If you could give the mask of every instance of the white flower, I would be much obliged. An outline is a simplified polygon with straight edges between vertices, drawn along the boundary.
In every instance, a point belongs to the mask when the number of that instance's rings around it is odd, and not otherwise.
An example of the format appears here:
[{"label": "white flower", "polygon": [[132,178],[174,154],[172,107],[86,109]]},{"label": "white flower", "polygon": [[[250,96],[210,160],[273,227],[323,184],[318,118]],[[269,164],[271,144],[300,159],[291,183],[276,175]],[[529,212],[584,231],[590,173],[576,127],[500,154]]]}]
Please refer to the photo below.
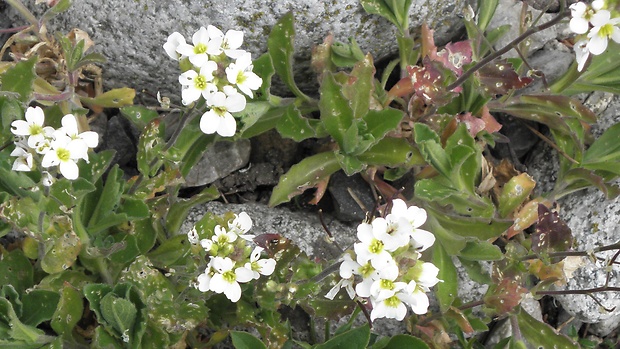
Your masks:
[{"label": "white flower", "polygon": [[406,283],[399,283],[399,285],[395,287],[391,296],[382,299],[370,297],[373,308],[371,312],[371,322],[378,318],[392,318],[400,321],[403,320],[407,313],[407,309],[403,300],[408,300],[409,295],[405,292],[401,292],[406,288]]},{"label": "white flower", "polygon": [[10,154],[10,156],[14,156],[18,158],[13,162],[12,170],[17,171],[31,171],[34,165],[33,162],[33,155],[18,144],[17,143],[15,148]]},{"label": "white flower", "polygon": [[243,283],[252,280],[252,272],[244,268],[240,268],[234,269],[234,262],[229,258],[216,257],[212,259],[212,267],[215,271],[215,273],[211,278],[209,285],[210,290],[217,293],[224,293],[229,300],[236,302],[240,299],[241,293],[241,289],[239,283]]},{"label": "white flower", "polygon": [[577,69],[581,72],[583,69],[587,61],[590,54],[590,52],[587,47],[588,41],[587,39],[584,39],[580,40],[575,43],[573,48],[575,52],[576,58],[578,65]]},{"label": "white flower", "polygon": [[591,17],[594,13],[593,9],[589,8],[585,3],[581,2],[577,2],[570,6],[571,14],[571,18],[569,26],[571,30],[575,33],[579,34],[583,34],[587,32],[589,28],[589,21]]},{"label": "white flower", "polygon": [[218,92],[212,94],[207,100],[208,104],[211,109],[203,114],[200,121],[200,130],[206,134],[212,134],[216,132],[221,136],[226,137],[233,137],[236,131],[236,121],[231,113],[241,111],[245,109],[246,103],[245,97],[239,93],[227,96],[224,92]]},{"label": "white flower", "polygon": [[384,279],[389,280],[394,280],[398,277],[399,271],[398,267],[395,261],[392,259],[380,268],[376,268],[369,262],[359,263],[360,259],[358,255],[357,261],[360,266],[357,274],[362,276],[363,278],[362,282],[358,283],[355,289],[359,297],[371,297],[373,284],[378,280]]},{"label": "white flower", "polygon": [[236,62],[231,64],[225,69],[227,78],[230,83],[235,85],[245,94],[252,98],[253,96],[252,90],[257,90],[262,84],[262,79],[252,71],[253,67],[250,53],[246,53],[237,58]]},{"label": "white flower", "polygon": [[611,18],[611,13],[606,10],[601,10],[592,16],[591,22],[594,27],[590,31],[587,36],[591,39],[587,45],[588,50],[594,55],[598,55],[604,52],[607,48],[609,38],[618,43],[620,43],[620,29],[616,25],[620,22],[620,18]]},{"label": "white flower", "polygon": [[210,260],[210,261],[207,266],[204,273],[200,274],[197,278],[197,283],[196,288],[197,288],[202,292],[206,292],[210,290],[210,285],[213,273],[212,266],[211,268],[213,260]]},{"label": "white flower", "polygon": [[391,216],[392,215],[405,218],[412,225],[412,230],[410,233],[411,240],[410,242],[411,246],[419,252],[421,252],[427,249],[435,243],[435,235],[425,230],[419,229],[427,220],[427,214],[425,210],[416,206],[407,207],[406,203],[403,200],[397,199],[392,202]]},{"label": "white flower", "polygon": [[426,292],[430,291],[430,288],[443,280],[438,279],[437,277],[439,270],[433,263],[427,262],[417,261],[415,268],[419,268],[419,274],[414,278],[417,286]]},{"label": "white flower", "polygon": [[185,106],[199,99],[201,95],[206,99],[217,90],[217,86],[212,82],[214,78],[213,74],[217,69],[217,63],[209,60],[202,65],[199,72],[192,70],[188,70],[179,76],[179,81],[182,86],[182,101]]},{"label": "white flower", "polygon": [[252,279],[259,280],[261,274],[267,276],[271,275],[275,271],[276,261],[270,258],[264,259],[260,259],[261,252],[264,250],[262,247],[256,246],[253,251],[250,257],[250,262],[246,263],[243,268],[249,270],[252,274]]},{"label": "white flower", "polygon": [[215,27],[209,26],[209,34],[212,39],[217,37],[221,38],[221,48],[227,56],[234,59],[245,53],[246,51],[237,49],[242,45],[243,41],[243,32],[235,30],[228,30],[224,36],[222,31]]},{"label": "white flower", "polygon": [[213,240],[207,239],[203,239],[199,241],[201,246],[206,252],[210,252],[214,243],[213,244]]},{"label": "white flower", "polygon": [[238,215],[234,215],[235,218],[231,221],[228,222],[228,230],[236,234],[240,237],[247,241],[251,241],[255,236],[251,234],[246,234],[252,227],[252,221],[250,216],[246,212],[242,212]]},{"label": "white flower", "polygon": [[374,236],[383,242],[386,250],[392,252],[399,248],[407,245],[410,239],[412,228],[410,223],[404,217],[400,217],[389,213],[385,218],[375,218],[372,222],[373,232]]},{"label": "white flower", "polygon": [[333,287],[328,292],[325,296],[327,298],[333,300],[335,296],[341,288],[344,288],[351,299],[355,298],[355,291],[353,287],[354,275],[361,275],[362,271],[361,269],[362,267],[360,264],[353,260],[350,254],[346,253],[343,257],[343,260],[339,267],[341,280]]},{"label": "white flower", "polygon": [[[185,43],[179,43],[176,50],[180,55],[187,56],[192,64],[197,67],[202,67],[202,65],[209,61],[209,55],[218,55],[222,53],[221,45],[223,38],[216,35],[215,37],[211,37],[208,30],[202,27],[192,36],[192,45]],[[210,31],[213,31],[213,26],[209,25],[208,27]]]},{"label": "white flower", "polygon": [[46,138],[50,138],[54,130],[52,127],[47,126],[43,126],[45,116],[43,110],[39,107],[29,107],[25,113],[25,120],[16,120],[11,123],[11,132],[18,136],[28,136],[28,146],[31,148],[36,148],[37,143],[44,141]]},{"label": "white flower", "polygon": [[375,280],[371,286],[370,291],[371,297],[378,301],[384,300],[393,296],[399,291],[405,288],[408,285],[404,282],[396,282],[392,279],[378,279],[380,280]]},{"label": "white flower", "polygon": [[213,242],[221,246],[234,242],[238,238],[237,234],[231,231],[228,231],[224,228],[217,224],[214,230],[215,235],[212,238]]},{"label": "white flower", "polygon": [[77,179],[79,172],[76,162],[81,158],[87,157],[87,149],[83,147],[83,143],[74,141],[63,132],[57,130],[54,134],[54,140],[51,141],[50,145],[50,149],[44,156],[42,160],[41,165],[46,168],[53,166],[59,166],[60,173],[66,178],[72,180]]},{"label": "white flower", "polygon": [[186,40],[185,40],[184,36],[177,32],[174,32],[168,37],[166,42],[163,47],[168,56],[173,59],[178,61],[182,56],[177,52],[177,48],[182,44],[186,44]]},{"label": "white flower", "polygon": [[91,131],[87,131],[79,133],[77,123],[75,116],[71,114],[66,114],[61,121],[62,127],[55,132],[63,132],[69,137],[73,143],[77,143],[73,147],[86,150],[82,154],[83,159],[88,162],[88,156],[87,149],[97,147],[98,143],[98,133]]},{"label": "white flower", "polygon": [[357,259],[360,264],[364,264],[369,261],[370,261],[373,267],[380,270],[391,263],[393,263],[393,258],[386,248],[384,242],[378,238],[383,236],[386,233],[379,230],[375,231],[374,227],[367,223],[361,223],[357,229],[357,236],[360,242],[354,244],[354,250],[358,258]]}]

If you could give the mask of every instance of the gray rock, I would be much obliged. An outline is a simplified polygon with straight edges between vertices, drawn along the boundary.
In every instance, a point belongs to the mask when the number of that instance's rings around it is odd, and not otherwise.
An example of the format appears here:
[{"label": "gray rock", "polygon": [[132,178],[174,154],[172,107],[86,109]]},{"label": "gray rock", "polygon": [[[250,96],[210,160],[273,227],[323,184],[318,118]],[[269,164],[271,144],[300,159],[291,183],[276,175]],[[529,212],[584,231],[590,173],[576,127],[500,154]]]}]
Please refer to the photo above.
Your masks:
[{"label": "gray rock", "polygon": [[[559,200],[560,215],[571,229],[575,242],[575,250],[590,251],[595,248],[612,244],[620,241],[620,197],[613,200],[606,200],[603,194],[594,188],[571,194]],[[554,297],[561,303],[562,307],[579,321],[592,324],[591,329],[603,337],[620,324],[620,294],[616,292],[600,292],[593,295],[600,303],[585,295],[561,295]],[[604,286],[607,278],[607,269],[604,262],[600,261],[596,263],[587,262],[576,271],[566,285],[557,289],[561,290],[578,290],[591,289]],[[620,122],[620,98],[616,97],[612,99],[604,94],[594,94],[586,99],[586,104],[594,104],[592,109],[600,113],[598,124],[593,127],[593,133],[597,138],[611,125]],[[530,166],[530,173],[545,190],[551,189],[557,170],[557,156],[546,145]],[[620,266],[616,265],[609,269],[610,275],[609,286],[619,287],[620,283]],[[610,251],[596,254],[603,260],[611,258],[616,251]]]},{"label": "gray rock", "polygon": [[251,148],[249,139],[242,139],[235,142],[230,142],[224,141],[215,143],[213,146],[208,148],[201,159],[190,171],[185,180],[185,187],[201,186],[209,184],[247,165],[249,160]]},{"label": "gray rock", "polygon": [[[244,211],[252,218],[253,227],[250,233],[257,235],[269,233],[279,234],[291,240],[310,256],[324,260],[331,260],[336,258],[341,254],[334,245],[327,242],[327,234],[321,224],[317,215],[299,212],[293,212],[283,207],[270,208],[265,205],[253,203],[243,204],[231,204],[227,205],[217,202],[211,202],[192,209],[187,219],[183,224],[180,233],[185,235],[202,216],[208,211],[218,215],[231,211],[237,214]],[[323,219],[339,245],[345,249],[353,244],[356,237],[356,227],[350,227],[327,216]]]},{"label": "gray rock", "polygon": [[[503,321],[499,326],[495,327],[485,343],[485,348],[493,348],[500,341],[505,338],[511,337],[513,334],[513,330],[510,321]],[[523,310],[536,319],[543,322],[542,309],[540,303],[528,294],[528,296],[523,299],[520,304]],[[528,344],[528,348],[534,348],[534,347]]]},{"label": "gray rock", "polygon": [[[359,175],[348,177],[341,170],[330,177],[328,190],[331,195],[334,206],[336,218],[342,221],[350,222],[354,221],[361,222],[365,217],[367,211],[371,211],[375,204],[375,199],[368,183]],[[363,210],[358,203],[353,197],[351,193],[366,207]]]},{"label": "gray rock", "polygon": [[[83,0],[75,1],[71,9],[54,20],[50,29],[57,28],[65,33],[75,27],[85,30],[96,43],[98,51],[104,54],[110,61],[105,65],[104,80],[108,87],[130,86],[138,90],[146,89],[152,92],[162,91],[173,96],[180,96],[180,87],[177,80],[179,73],[178,65],[167,57],[162,47],[168,35],[177,30],[188,38],[202,26],[212,24],[224,30],[233,29],[242,30],[245,35],[244,49],[252,52],[254,58],[266,51],[266,39],[276,21],[289,11],[295,15],[297,36],[295,42],[296,47],[295,68],[301,86],[314,86],[314,74],[309,71],[311,48],[322,42],[329,32],[333,32],[337,40],[345,42],[348,37],[355,37],[363,51],[370,51],[377,60],[395,51],[394,26],[377,16],[367,15],[357,0],[327,1],[296,1],[292,0],[270,1],[230,0],[196,1],[177,0],[165,1],[139,0],[130,1],[121,0]],[[438,43],[445,43],[454,37],[462,26],[459,16],[469,1],[460,0],[422,1],[416,0],[412,5],[410,13],[411,25],[414,29],[425,22],[435,29]],[[41,13],[43,9],[42,5],[35,6],[33,1],[26,1],[27,5]],[[16,13],[12,13],[13,21],[24,23]]]},{"label": "gray rock", "polygon": [[[505,25],[511,25],[511,30],[496,42],[495,47],[500,49],[520,35],[520,14],[524,3],[519,0],[500,0],[496,12],[488,26],[490,30]],[[529,53],[532,53],[540,49],[548,42],[555,39],[563,30],[561,25],[557,25],[550,28],[531,35],[527,40]],[[541,24],[553,18],[554,14],[543,14],[537,24]],[[537,18],[541,11],[537,10],[533,8],[529,8],[533,19]],[[511,50],[504,55],[504,57],[518,57],[516,50]]]},{"label": "gray rock", "polygon": [[125,118],[119,115],[116,115],[108,120],[105,136],[101,139],[105,142],[102,145],[102,149],[112,149],[116,151],[114,158],[113,163],[118,163],[121,167],[125,165],[130,161],[135,158],[136,150],[136,141],[131,132],[130,133],[131,126]]}]

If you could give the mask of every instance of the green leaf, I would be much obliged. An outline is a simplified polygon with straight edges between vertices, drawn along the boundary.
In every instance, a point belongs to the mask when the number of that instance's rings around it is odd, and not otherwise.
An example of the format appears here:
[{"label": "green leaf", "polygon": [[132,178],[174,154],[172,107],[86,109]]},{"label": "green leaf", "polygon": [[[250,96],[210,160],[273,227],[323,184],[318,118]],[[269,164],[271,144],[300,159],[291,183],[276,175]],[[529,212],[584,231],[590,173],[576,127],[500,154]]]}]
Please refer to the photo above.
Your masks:
[{"label": "green leaf", "polygon": [[365,122],[366,128],[362,133],[370,134],[375,140],[373,145],[383,139],[388,132],[394,130],[400,123],[404,115],[402,111],[396,109],[389,108],[378,111],[376,110],[368,110],[366,114],[362,117]]},{"label": "green leaf", "polygon": [[275,71],[280,77],[284,83],[291,91],[295,95],[305,100],[311,100],[311,98],[305,95],[297,86],[294,81],[292,65],[293,61],[295,29],[294,28],[294,18],[292,12],[287,12],[276,24],[272,29],[267,41],[268,51],[272,61]]},{"label": "green leaf", "polygon": [[[368,54],[354,66],[350,74],[349,82],[343,86],[343,93],[350,102],[350,106],[353,112],[353,118],[358,119],[363,117],[369,112],[370,104],[374,90],[374,79],[375,69],[372,56]],[[402,111],[400,114],[402,119]]]},{"label": "green leaf", "polygon": [[[342,86],[337,83],[332,73],[327,73],[323,79],[320,89],[320,96],[319,107],[321,114],[321,120],[327,131],[340,146],[341,149],[346,152],[345,143],[346,132],[350,129],[353,124],[353,111],[350,106],[348,101],[342,93]],[[352,141],[353,145],[358,142]]]},{"label": "green leaf", "polygon": [[80,239],[74,231],[71,220],[65,216],[57,216],[52,222],[52,226],[46,231],[52,238],[45,241],[45,252],[41,262],[41,267],[46,273],[50,274],[59,273],[73,265],[82,249],[82,243]]},{"label": "green leaf", "polygon": [[460,251],[459,256],[461,258],[473,261],[492,261],[504,259],[504,255],[499,247],[494,245],[487,241],[483,240],[477,241],[468,241],[467,245]]},{"label": "green leaf", "polygon": [[176,235],[163,243],[156,249],[147,255],[154,266],[165,269],[175,265],[178,260],[188,255],[190,249],[190,245],[186,235]]},{"label": "green leaf", "polygon": [[477,2],[479,6],[478,9],[478,13],[476,17],[477,19],[477,24],[481,32],[484,32],[494,15],[499,2],[498,0],[486,0]]},{"label": "green leaf", "polygon": [[54,338],[46,335],[43,331],[32,326],[29,326],[21,322],[16,314],[10,301],[4,298],[0,298],[0,330],[1,332],[3,327],[7,329],[6,333],[9,337],[7,338],[0,339],[0,348],[2,345],[2,340],[13,340],[12,342],[8,342],[6,348],[14,348],[19,347],[19,344],[28,345],[35,344],[38,346],[23,346],[29,348],[37,348],[47,343],[51,342]]},{"label": "green leaf", "polygon": [[581,347],[578,344],[572,341],[567,337],[556,332],[557,331],[548,325],[535,319],[525,311],[521,309],[517,316],[519,328],[525,339],[531,344],[537,347],[548,348],[578,349]]},{"label": "green leaf", "polygon": [[341,68],[347,67],[352,67],[358,62],[363,60],[365,56],[363,52],[353,37],[348,38],[349,43],[335,42],[331,47],[331,51],[330,58],[333,64]]},{"label": "green leaf", "polygon": [[506,217],[525,202],[534,188],[536,183],[526,172],[511,178],[504,186],[499,198],[499,213],[500,217]]},{"label": "green leaf", "polygon": [[167,231],[174,232],[178,232],[182,224],[185,220],[191,208],[204,203],[217,199],[220,195],[220,194],[216,186],[211,186],[205,188],[199,193],[187,199],[178,198],[170,207],[166,217],[166,222],[165,224]]},{"label": "green leaf", "polygon": [[95,333],[93,339],[92,348],[99,349],[123,349],[123,347],[114,337],[104,330],[102,326],[100,326],[95,329]]},{"label": "green leaf", "polygon": [[410,167],[416,165],[421,165],[426,164],[418,149],[414,148],[405,138],[397,138],[387,137],[382,139],[376,144],[362,154],[358,155],[358,159],[369,165],[390,166],[401,166]]},{"label": "green leaf", "polygon": [[271,81],[275,71],[271,57],[268,52],[263,54],[259,57],[253,61],[253,72],[262,78],[262,84],[260,88],[256,91],[257,95],[254,100],[265,101],[269,101],[270,93]]},{"label": "green leaf", "polygon": [[406,334],[402,334],[400,335],[396,335],[391,338],[387,344],[383,349],[405,349],[403,348],[412,349],[429,349],[429,346],[420,339]]},{"label": "green leaf", "polygon": [[513,224],[512,220],[481,217],[474,216],[470,217],[439,212],[430,208],[429,211],[434,211],[432,214],[443,227],[448,230],[457,233],[462,236],[477,238],[481,240],[493,239],[498,237],[504,232]]},{"label": "green leaf", "polygon": [[327,341],[314,347],[316,349],[335,349],[339,348],[356,349],[365,349],[369,342],[370,338],[370,329],[368,323],[366,325],[350,330],[338,335],[333,337]]},{"label": "green leaf", "polygon": [[245,109],[240,113],[243,124],[239,132],[242,138],[250,138],[258,135],[275,128],[287,109],[288,105],[277,107],[273,106],[268,102],[262,101],[248,102]]},{"label": "green leaf", "polygon": [[138,129],[142,129],[150,122],[154,119],[158,118],[159,116],[158,112],[154,110],[141,106],[137,105],[133,105],[120,108],[121,115],[122,115],[135,125]]},{"label": "green leaf", "polygon": [[83,302],[83,298],[81,292],[76,289],[71,285],[65,285],[62,289],[60,295],[60,299],[51,319],[51,326],[57,334],[61,335],[66,333],[70,334],[73,330],[75,326],[82,318],[82,314],[84,309]]},{"label": "green leaf", "polygon": [[445,177],[450,178],[452,169],[449,158],[444,149],[442,148],[439,136],[427,125],[420,123],[414,123],[414,139],[424,159],[436,169],[439,173]]},{"label": "green leaf", "polygon": [[260,340],[254,336],[246,332],[236,331],[231,331],[230,335],[231,337],[234,348],[239,349],[256,349],[267,348],[265,344]]},{"label": "green leaf", "polygon": [[3,247],[0,247],[0,285],[12,285],[19,294],[23,293],[25,289],[32,287],[34,284],[34,270],[32,264],[29,259],[25,257],[23,252],[19,249],[12,250],[11,252],[6,251]]},{"label": "green leaf", "polygon": [[122,334],[127,332],[131,332],[135,320],[137,315],[137,310],[134,304],[128,300],[119,297],[111,293],[107,293],[101,300],[101,306],[100,310],[103,317],[107,322]]},{"label": "green leaf", "polygon": [[100,106],[106,108],[119,108],[124,107],[129,105],[133,105],[133,101],[136,93],[134,89],[124,87],[126,88],[119,88],[108,91],[94,98],[80,96],[80,100],[83,104]]},{"label": "green leaf", "polygon": [[30,101],[30,98],[33,91],[33,84],[36,78],[36,74],[34,68],[34,66],[38,59],[37,55],[25,61],[21,61],[17,63],[0,76],[1,87],[2,91],[7,91],[19,93],[19,100],[26,104]]},{"label": "green leaf", "polygon": [[370,14],[374,14],[382,16],[401,29],[399,23],[399,19],[393,11],[385,0],[361,0],[360,3],[366,12]]},{"label": "green leaf", "polygon": [[292,166],[288,172],[281,177],[278,184],[273,191],[269,203],[272,207],[284,202],[288,201],[295,196],[302,193],[307,189],[315,186],[320,182],[327,179],[329,176],[341,168],[334,152],[324,152],[306,158],[297,164]]},{"label": "green leaf", "polygon": [[439,270],[438,278],[444,281],[439,283],[435,286],[435,293],[439,302],[441,312],[444,313],[448,310],[458,295],[458,281],[456,268],[450,256],[446,252],[443,246],[443,241],[442,243],[434,245],[433,250],[432,262]]},{"label": "green leaf", "polygon": [[[116,210],[120,202],[121,196],[123,192],[125,183],[122,179],[122,172],[116,164],[109,172],[104,186],[91,217],[89,218],[87,226],[91,232],[91,234],[104,229],[109,226],[110,217],[113,217]],[[96,227],[101,224],[104,228]],[[113,225],[117,224],[115,221]]]},{"label": "green leaf", "polygon": [[591,168],[587,166],[595,166],[592,164],[603,163],[607,163],[612,162],[616,163],[615,170],[610,169],[611,172],[614,172],[620,175],[620,166],[616,165],[620,162],[620,142],[618,142],[618,138],[620,138],[620,123],[616,123],[607,129],[587,150],[584,154],[582,165],[586,168]]},{"label": "green leaf", "polygon": [[276,128],[282,137],[293,139],[294,141],[299,142],[306,139],[317,137],[317,133],[316,129],[320,126],[320,121],[315,119],[309,119],[302,116],[300,110],[293,104],[289,104],[284,113],[277,123]]},{"label": "green leaf", "polygon": [[[58,292],[35,289],[28,293],[23,294],[22,299],[23,307],[20,319],[24,324],[35,327],[43,322],[51,320],[60,298]],[[81,313],[79,317],[81,319]]]}]

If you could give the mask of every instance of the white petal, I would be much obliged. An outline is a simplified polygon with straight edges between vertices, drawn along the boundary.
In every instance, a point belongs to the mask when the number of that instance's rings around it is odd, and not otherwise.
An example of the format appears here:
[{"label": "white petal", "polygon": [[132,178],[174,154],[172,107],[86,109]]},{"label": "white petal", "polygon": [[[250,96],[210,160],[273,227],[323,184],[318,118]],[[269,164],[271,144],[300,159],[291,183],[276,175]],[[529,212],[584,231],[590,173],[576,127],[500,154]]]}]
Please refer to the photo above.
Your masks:
[{"label": "white petal", "polygon": [[181,85],[186,86],[190,86],[194,85],[194,80],[198,75],[197,71],[192,70],[188,70],[180,75],[178,80]]},{"label": "white petal", "polygon": [[239,282],[243,283],[251,281],[253,279],[254,273],[251,269],[248,269],[244,267],[240,267],[235,270],[236,280]]},{"label": "white petal", "polygon": [[198,288],[201,292],[205,292],[209,290],[210,288],[210,284],[211,278],[208,274],[204,273],[198,276],[197,280],[198,284]]},{"label": "white petal", "polygon": [[218,125],[217,132],[220,136],[225,137],[231,137],[235,135],[236,131],[236,121],[232,115],[230,113],[226,113],[223,117],[220,117],[220,124]]},{"label": "white petal", "polygon": [[79,134],[80,139],[82,139],[89,148],[96,148],[98,144],[98,134],[95,132],[91,131],[87,131]]},{"label": "white petal", "polygon": [[57,156],[55,151],[49,151],[44,155],[42,160],[41,165],[42,166],[46,168],[57,165],[61,162],[60,161]]},{"label": "white petal", "polygon": [[[240,47],[243,43],[243,33],[242,31],[232,30],[228,30],[226,33],[224,40],[225,41],[227,45],[227,49],[232,50],[234,50]],[[233,58],[235,57],[230,57]]]},{"label": "white petal", "polygon": [[612,40],[617,43],[620,43],[620,28],[614,26],[611,36]]},{"label": "white petal", "polygon": [[598,55],[601,54],[607,49],[608,41],[607,37],[602,37],[598,35],[594,35],[590,40],[587,46],[589,51],[594,55]]},{"label": "white petal", "polygon": [[589,23],[586,19],[579,17],[575,17],[570,20],[569,26],[571,31],[577,34],[584,34],[588,31],[589,27]]},{"label": "white petal", "polygon": [[211,279],[210,283],[209,284],[209,289],[214,292],[218,293],[222,293],[228,288],[232,285],[226,281],[225,280],[222,274],[216,273]]},{"label": "white petal", "polygon": [[188,56],[187,57],[194,55],[194,46],[191,45],[184,42],[182,43],[180,43],[176,49],[176,52],[184,56]]},{"label": "white petal", "polygon": [[427,249],[434,244],[435,240],[435,235],[425,230],[419,229],[415,229],[412,235],[411,245],[418,251],[421,252]]},{"label": "white petal", "polygon": [[25,115],[26,121],[30,124],[32,124],[42,126],[44,122],[44,114],[43,110],[39,107],[29,107],[26,111]]},{"label": "white petal", "polygon": [[27,121],[21,120],[16,120],[11,123],[11,132],[16,135],[22,136],[26,136],[30,135],[30,126]]},{"label": "white petal", "polygon": [[224,33],[218,28],[212,25],[208,25],[207,30],[210,39],[217,38],[222,38],[224,37]]},{"label": "white petal", "polygon": [[208,134],[213,134],[218,130],[220,123],[222,119],[212,110],[211,110],[204,113],[201,118],[200,123],[200,128],[203,133]]},{"label": "white petal", "polygon": [[600,10],[593,15],[590,21],[594,27],[598,27],[602,26],[606,24],[610,21],[611,15],[610,11],[604,10]]},{"label": "white petal", "polygon": [[209,39],[209,35],[207,29],[203,27],[201,27],[197,32],[193,34],[192,38],[192,42],[195,46],[202,43],[206,45],[208,43]]},{"label": "white petal", "polygon": [[79,169],[77,165],[74,161],[68,160],[70,161],[61,162],[59,166],[60,171],[62,175],[66,178],[70,180],[74,180],[78,178],[79,174]]},{"label": "white petal", "polygon": [[260,274],[267,276],[271,275],[274,271],[275,270],[276,262],[274,259],[268,258],[269,259],[264,259],[257,262],[260,267]]},{"label": "white petal", "polygon": [[192,87],[189,87],[182,90],[182,101],[184,105],[187,105],[199,99],[201,95],[201,91],[197,89]]},{"label": "white petal", "polygon": [[237,302],[240,299],[241,295],[241,289],[239,284],[235,282],[235,283],[230,284],[224,291],[225,294],[228,299],[233,302]]},{"label": "white petal", "polygon": [[199,54],[194,54],[189,56],[189,59],[192,64],[197,67],[201,67],[208,62],[209,62],[209,58],[207,54],[206,53],[203,53]]},{"label": "white petal", "polygon": [[61,122],[62,126],[65,131],[65,133],[71,137],[73,137],[79,133],[76,119],[74,115],[72,114],[67,114],[62,118]]}]

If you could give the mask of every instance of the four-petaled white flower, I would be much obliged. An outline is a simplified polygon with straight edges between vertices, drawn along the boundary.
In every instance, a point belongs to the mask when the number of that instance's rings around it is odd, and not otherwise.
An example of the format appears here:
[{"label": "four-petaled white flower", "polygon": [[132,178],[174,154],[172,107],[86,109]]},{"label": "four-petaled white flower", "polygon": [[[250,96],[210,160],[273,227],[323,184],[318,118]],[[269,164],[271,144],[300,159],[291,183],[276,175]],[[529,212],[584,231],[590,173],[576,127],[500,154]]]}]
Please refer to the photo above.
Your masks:
[{"label": "four-petaled white flower", "polygon": [[368,260],[375,269],[382,269],[392,261],[392,256],[386,248],[385,243],[380,239],[385,233],[384,231],[376,230],[374,228],[371,224],[363,223],[357,227],[357,236],[360,242],[354,244],[354,250],[358,258],[358,263],[361,259],[361,264],[365,264]]},{"label": "four-petaled white flower", "polygon": [[604,52],[607,48],[609,39],[611,39],[617,43],[620,43],[620,28],[616,25],[620,22],[620,18],[611,18],[611,13],[606,10],[601,10],[592,16],[591,22],[593,26],[587,36],[590,40],[587,46],[588,50],[594,55],[598,55]]},{"label": "four-petaled white flower", "polygon": [[250,53],[246,53],[237,58],[236,62],[231,64],[225,69],[227,79],[231,84],[235,85],[245,94],[251,98],[253,97],[252,90],[257,90],[262,84],[262,79],[252,71],[253,67]]},{"label": "four-petaled white flower", "polygon": [[[76,144],[75,146],[81,149],[96,148],[98,144],[98,133],[91,131],[79,132],[76,117],[72,114],[68,114],[63,117],[61,121],[62,127],[58,130],[63,132]],[[88,162],[88,156],[86,151],[83,155],[83,159]]]},{"label": "four-petaled white flower", "polygon": [[189,70],[179,76],[179,81],[183,88],[182,91],[182,101],[185,106],[199,99],[201,95],[206,99],[217,90],[217,86],[212,83],[214,78],[213,74],[217,69],[217,62],[209,61],[203,64],[198,73],[194,70]]},{"label": "four-petaled white flower", "polygon": [[214,229],[215,234],[212,238],[213,242],[221,246],[234,242],[237,238],[238,236],[235,232],[229,231],[219,225],[217,225]]},{"label": "four-petaled white flower", "polygon": [[28,136],[27,143],[30,148],[36,148],[38,143],[45,141],[47,137],[49,139],[54,131],[53,127],[43,126],[45,117],[43,110],[39,107],[30,107],[26,110],[25,117],[26,120],[16,120],[11,123],[11,132],[18,136]]},{"label": "four-petaled white flower", "polygon": [[209,26],[210,31],[209,32],[211,39],[216,37],[221,38],[221,43],[220,47],[227,56],[234,59],[238,58],[240,56],[246,52],[245,50],[239,50],[239,48],[243,43],[243,32],[235,30],[228,30],[225,35],[221,30],[213,26]]},{"label": "four-petaled white flower", "polygon": [[231,113],[243,111],[246,105],[246,100],[244,96],[238,93],[230,95],[227,95],[223,92],[218,91],[210,95],[210,97],[206,100],[210,108],[211,109],[203,114],[200,121],[200,128],[204,134],[210,134],[217,133],[224,137],[232,137],[236,131],[236,121]]},{"label": "four-petaled white flower", "polygon": [[252,241],[255,235],[250,234],[246,234],[252,227],[252,221],[250,216],[246,212],[242,212],[238,215],[234,214],[234,219],[228,222],[228,230],[236,234],[240,237],[247,241]]},{"label": "four-petaled white flower", "polygon": [[219,293],[224,293],[229,300],[236,302],[240,299],[241,293],[241,289],[239,283],[244,283],[252,280],[253,273],[245,268],[234,268],[235,266],[234,262],[229,257],[218,257],[220,256],[212,258],[212,268],[215,272],[209,282],[209,289],[214,292]]},{"label": "four-petaled white flower", "polygon": [[[192,37],[192,45],[182,42],[179,43],[176,49],[176,52],[184,56],[188,57],[190,62],[195,66],[200,68],[209,61],[209,55],[217,56],[222,53],[221,45],[223,38],[218,35],[213,29],[218,29],[210,25],[206,29],[202,26]],[[213,36],[208,32],[212,32]]]},{"label": "four-petaled white flower", "polygon": [[83,147],[83,142],[75,142],[63,132],[58,130],[54,132],[54,138],[50,143],[50,149],[45,154],[41,162],[41,166],[48,168],[54,166],[58,166],[61,174],[66,178],[72,180],[77,179],[79,172],[77,160],[87,158],[87,148]]},{"label": "four-petaled white flower", "polygon": [[258,280],[260,277],[260,275],[269,276],[274,272],[276,264],[275,260],[270,258],[264,259],[260,258],[261,253],[264,249],[262,247],[256,246],[252,252],[250,257],[250,261],[245,264],[243,268],[249,270],[252,274],[252,279]]}]

